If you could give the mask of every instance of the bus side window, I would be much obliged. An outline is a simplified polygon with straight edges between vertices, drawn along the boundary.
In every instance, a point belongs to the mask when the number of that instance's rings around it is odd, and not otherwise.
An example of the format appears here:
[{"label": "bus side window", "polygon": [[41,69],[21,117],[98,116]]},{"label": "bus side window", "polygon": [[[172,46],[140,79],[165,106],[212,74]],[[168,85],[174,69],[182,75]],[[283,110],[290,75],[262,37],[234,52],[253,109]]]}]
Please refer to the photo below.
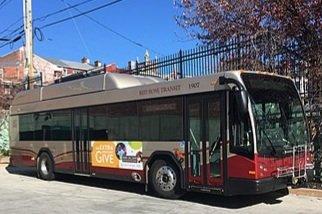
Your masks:
[{"label": "bus side window", "polygon": [[104,133],[105,135],[107,130],[109,140],[138,140],[138,133],[139,127],[138,122],[137,103],[135,102],[129,102],[127,103],[120,103],[108,105],[107,110],[107,128]]},{"label": "bus side window", "polygon": [[107,107],[108,106],[105,105],[101,106],[89,107],[89,139],[92,140],[108,140],[107,120]]},{"label": "bus side window", "polygon": [[24,115],[20,115],[19,118],[19,140],[22,141],[30,141],[34,140],[34,121],[33,114],[26,114]]},{"label": "bus side window", "polygon": [[154,141],[178,141],[182,140],[183,131],[182,114],[182,98],[167,98],[152,100],[138,102],[139,104],[138,110],[139,114],[139,136],[141,140]]}]

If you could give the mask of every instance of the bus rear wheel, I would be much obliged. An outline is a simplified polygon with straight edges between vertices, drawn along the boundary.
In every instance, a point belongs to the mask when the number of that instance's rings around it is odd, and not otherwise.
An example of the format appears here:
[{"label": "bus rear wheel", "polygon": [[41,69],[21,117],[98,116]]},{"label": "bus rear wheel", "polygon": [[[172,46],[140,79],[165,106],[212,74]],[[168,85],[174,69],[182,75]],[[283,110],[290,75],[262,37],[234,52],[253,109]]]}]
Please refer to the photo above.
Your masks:
[{"label": "bus rear wheel", "polygon": [[157,195],[163,198],[175,199],[181,197],[183,193],[183,192],[180,187],[180,177],[179,172],[175,166],[175,165],[168,161],[162,160],[157,160],[151,165],[150,182],[152,188]]},{"label": "bus rear wheel", "polygon": [[38,177],[44,180],[52,180],[55,178],[54,173],[54,164],[51,158],[48,154],[49,153],[44,152],[42,153],[41,153],[37,160],[37,169]]}]

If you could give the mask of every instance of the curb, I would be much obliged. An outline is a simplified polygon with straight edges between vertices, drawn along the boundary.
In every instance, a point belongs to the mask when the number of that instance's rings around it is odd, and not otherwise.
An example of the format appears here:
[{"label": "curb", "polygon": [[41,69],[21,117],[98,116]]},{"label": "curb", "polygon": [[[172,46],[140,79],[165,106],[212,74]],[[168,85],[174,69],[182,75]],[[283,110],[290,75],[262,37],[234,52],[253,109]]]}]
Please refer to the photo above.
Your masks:
[{"label": "curb", "polygon": [[5,156],[4,157],[0,156],[0,164],[9,164],[9,157]]},{"label": "curb", "polygon": [[317,189],[301,188],[289,188],[289,193],[294,195],[305,196],[315,197],[322,198],[322,190]]}]

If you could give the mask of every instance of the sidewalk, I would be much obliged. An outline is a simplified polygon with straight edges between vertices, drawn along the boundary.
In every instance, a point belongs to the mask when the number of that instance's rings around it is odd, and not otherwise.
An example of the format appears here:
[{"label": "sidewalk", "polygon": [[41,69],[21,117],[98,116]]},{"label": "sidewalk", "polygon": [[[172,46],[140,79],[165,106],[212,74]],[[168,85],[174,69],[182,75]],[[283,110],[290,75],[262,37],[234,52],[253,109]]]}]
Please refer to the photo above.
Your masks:
[{"label": "sidewalk", "polygon": [[322,190],[315,189],[303,188],[289,188],[289,193],[295,195],[307,196],[314,197],[322,198]]},{"label": "sidewalk", "polygon": [[7,156],[1,156],[0,154],[0,164],[9,164],[9,157]]}]

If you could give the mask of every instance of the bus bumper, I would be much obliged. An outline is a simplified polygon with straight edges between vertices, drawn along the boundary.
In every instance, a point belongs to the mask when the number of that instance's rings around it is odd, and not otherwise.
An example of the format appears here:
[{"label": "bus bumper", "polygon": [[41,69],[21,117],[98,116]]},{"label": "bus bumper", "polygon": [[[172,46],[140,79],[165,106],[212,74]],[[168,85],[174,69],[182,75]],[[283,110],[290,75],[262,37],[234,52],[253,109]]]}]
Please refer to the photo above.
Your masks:
[{"label": "bus bumper", "polygon": [[235,178],[230,178],[229,180],[228,178],[227,186],[226,190],[224,194],[229,196],[236,195],[251,195],[262,194],[279,190],[287,188],[288,180],[288,178],[269,178],[254,180],[239,179]]}]

